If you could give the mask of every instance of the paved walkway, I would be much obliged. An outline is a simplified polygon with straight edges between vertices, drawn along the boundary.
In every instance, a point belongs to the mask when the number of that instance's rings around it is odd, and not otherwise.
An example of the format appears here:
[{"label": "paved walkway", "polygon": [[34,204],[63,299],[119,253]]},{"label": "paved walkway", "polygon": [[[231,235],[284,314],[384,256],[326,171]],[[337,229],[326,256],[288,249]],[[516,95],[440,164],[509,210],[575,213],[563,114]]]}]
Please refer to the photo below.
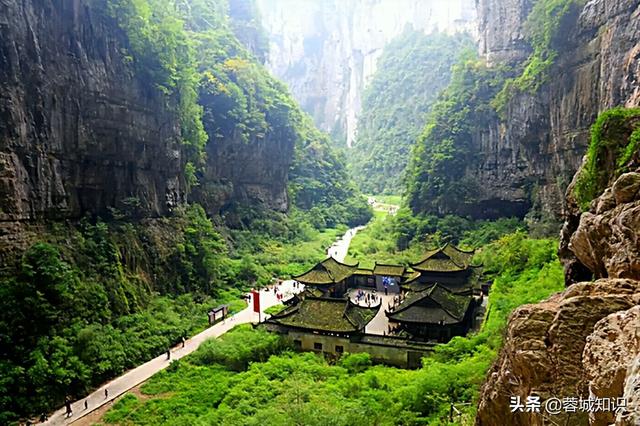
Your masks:
[{"label": "paved walkway", "polygon": [[[147,380],[156,373],[169,366],[170,360],[166,359],[165,353],[129,371],[121,376],[102,386],[85,398],[72,403],[73,417],[65,418],[65,407],[60,409],[51,415],[50,419],[42,424],[49,425],[66,425],[72,423],[116,398],[132,388]],[[210,338],[220,336],[239,324],[246,323],[258,323],[258,314],[253,312],[251,301],[247,308],[234,315],[227,318],[224,322],[220,322],[187,340],[183,349],[181,344],[171,349],[171,360],[179,359],[195,351],[202,342]],[[279,303],[272,289],[262,290],[260,297],[262,311]],[[293,281],[289,280],[280,284],[279,292],[284,294],[296,292],[302,290],[293,287]],[[88,409],[84,410],[85,399],[88,403]],[[108,397],[105,397],[105,389],[108,389]]]},{"label": "paved walkway", "polygon": [[350,229],[338,240],[330,247],[327,250],[327,255],[341,262],[343,262],[348,252],[349,247],[352,239],[357,232],[365,228],[365,226],[361,226],[354,228]]},{"label": "paved walkway", "polygon": [[[382,305],[375,317],[368,323],[365,329],[365,332],[371,334],[384,335],[389,333],[389,322],[386,314],[389,304],[393,304],[393,298],[398,294],[392,294],[384,295],[384,293],[378,292],[374,292],[370,289],[364,289],[366,288],[358,289],[357,288],[349,290],[348,294],[352,302],[361,306],[366,307],[368,306],[364,298],[359,301],[356,299],[356,295],[359,289],[366,294],[375,294],[379,302],[382,298]],[[376,302],[373,306],[377,306]]]}]

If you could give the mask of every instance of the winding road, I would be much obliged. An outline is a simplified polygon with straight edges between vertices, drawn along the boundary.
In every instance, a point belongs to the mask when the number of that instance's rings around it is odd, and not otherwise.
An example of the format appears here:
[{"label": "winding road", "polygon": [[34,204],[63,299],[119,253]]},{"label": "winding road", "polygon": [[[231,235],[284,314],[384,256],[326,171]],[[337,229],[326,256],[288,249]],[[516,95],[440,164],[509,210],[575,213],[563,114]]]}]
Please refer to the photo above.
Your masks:
[{"label": "winding road", "polygon": [[[171,359],[167,360],[165,353],[131,370],[100,387],[84,398],[72,403],[73,416],[66,418],[66,408],[61,408],[51,415],[49,419],[41,424],[54,426],[71,424],[117,398],[136,386],[142,383],[158,372],[168,367],[171,361],[179,359],[195,351],[201,343],[208,339],[220,336],[239,324],[248,323],[256,323],[260,320],[258,314],[253,311],[251,302],[248,307],[234,315],[228,317],[224,322],[220,322],[187,340],[183,348],[181,344],[171,349]],[[347,254],[351,240],[359,230],[364,229],[364,225],[359,227],[350,229],[327,250],[327,255],[332,256],[337,260],[343,261]],[[261,290],[261,307],[263,318],[265,309],[280,303],[271,289]],[[302,288],[293,288],[294,281],[290,280],[281,283],[279,287],[281,293],[285,294],[299,292]],[[86,400],[88,408],[83,408]],[[105,397],[105,390],[109,391]]]}]

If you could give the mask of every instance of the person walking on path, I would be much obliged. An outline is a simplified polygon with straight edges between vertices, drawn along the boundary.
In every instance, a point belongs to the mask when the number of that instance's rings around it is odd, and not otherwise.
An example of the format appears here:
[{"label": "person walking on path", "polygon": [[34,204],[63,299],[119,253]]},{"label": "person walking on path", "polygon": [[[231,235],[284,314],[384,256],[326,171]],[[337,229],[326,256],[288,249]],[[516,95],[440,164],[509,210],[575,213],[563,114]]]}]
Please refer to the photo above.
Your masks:
[{"label": "person walking on path", "polygon": [[69,397],[68,397],[66,398],[65,398],[66,416],[67,418],[72,416],[73,414],[71,406],[71,401]]},{"label": "person walking on path", "polygon": [[89,400],[85,399],[84,404],[84,409],[87,410],[88,408],[88,401]]},{"label": "person walking on path", "polygon": [[168,350],[167,348],[166,355],[167,355],[166,359],[169,360],[170,360],[171,353],[169,348]]},{"label": "person walking on path", "polygon": [[184,336],[182,338],[182,348],[186,347],[185,346],[185,344],[186,340]]},{"label": "person walking on path", "polygon": [[108,390],[106,387],[104,391],[105,397],[105,399],[108,399]]}]

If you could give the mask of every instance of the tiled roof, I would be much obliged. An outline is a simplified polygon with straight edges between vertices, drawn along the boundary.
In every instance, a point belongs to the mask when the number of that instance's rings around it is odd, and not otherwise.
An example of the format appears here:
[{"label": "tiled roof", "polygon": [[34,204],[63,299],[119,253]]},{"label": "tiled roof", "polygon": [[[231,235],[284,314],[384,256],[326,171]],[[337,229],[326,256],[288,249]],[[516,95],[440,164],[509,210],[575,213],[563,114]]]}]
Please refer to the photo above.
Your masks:
[{"label": "tiled roof", "polygon": [[413,269],[421,271],[442,272],[455,272],[464,270],[471,266],[471,262],[474,252],[472,251],[464,251],[450,244],[444,246],[435,250],[428,251],[422,261],[411,265]]},{"label": "tiled roof", "polygon": [[309,296],[296,305],[288,308],[278,314],[271,317],[268,321],[282,325],[321,331],[342,332],[353,332],[362,330],[375,316],[379,308],[366,308],[358,306],[345,299],[319,298]]},{"label": "tiled roof", "polygon": [[[387,314],[390,319],[403,322],[434,323],[444,322],[444,324],[458,323],[463,320],[472,298],[468,295],[458,295],[437,284],[435,284],[423,291],[410,293],[407,297],[395,311]],[[430,299],[437,306],[425,306],[421,303],[426,299]]]},{"label": "tiled roof", "polygon": [[358,268],[358,262],[354,265],[350,265],[342,263],[330,257],[318,264],[308,271],[300,275],[292,278],[305,284],[318,285],[325,285],[337,283],[352,275]]},{"label": "tiled roof", "polygon": [[403,276],[406,269],[405,266],[400,265],[396,265],[380,264],[376,263],[373,272],[375,275],[384,276]]},{"label": "tiled roof", "polygon": [[372,269],[362,268],[358,268],[354,273],[354,274],[361,275],[366,275],[370,276],[374,274],[373,270]]}]

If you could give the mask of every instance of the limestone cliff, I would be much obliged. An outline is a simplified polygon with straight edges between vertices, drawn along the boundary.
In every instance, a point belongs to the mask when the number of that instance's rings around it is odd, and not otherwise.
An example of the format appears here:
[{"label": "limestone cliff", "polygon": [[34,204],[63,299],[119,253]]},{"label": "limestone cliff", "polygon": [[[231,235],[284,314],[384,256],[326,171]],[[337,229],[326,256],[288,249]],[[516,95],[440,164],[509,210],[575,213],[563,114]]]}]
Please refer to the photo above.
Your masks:
[{"label": "limestone cliff", "polygon": [[[582,213],[576,210],[567,216],[560,253],[567,271],[567,290],[538,304],[521,306],[511,315],[504,346],[483,387],[477,418],[477,425],[509,424],[514,425],[541,425],[545,424],[590,425],[636,425],[640,423],[640,403],[637,392],[640,381],[640,317],[638,308],[640,300],[640,169],[637,155],[625,166],[632,171],[618,176],[612,172],[609,187],[592,203],[590,210]],[[615,412],[603,411],[588,413],[580,410],[552,415],[545,413],[510,412],[510,396],[525,398],[530,395],[539,395],[543,401],[549,398],[626,398],[626,407]],[[576,277],[585,277],[585,271],[600,279],[595,281],[573,283]],[[569,207],[576,208],[572,195],[574,183],[568,192]],[[603,152],[602,157],[609,159],[618,146],[613,145],[610,152]]]},{"label": "limestone cliff", "polygon": [[373,0],[341,1],[309,0],[302,2],[295,0],[258,0],[264,25],[270,38],[270,49],[267,64],[273,73],[287,83],[294,96],[306,111],[312,115],[317,125],[337,138],[350,144],[355,134],[357,117],[361,108],[362,93],[369,76],[375,71],[376,63],[385,45],[409,24],[418,30],[429,32],[436,30],[455,32],[465,30],[475,32],[475,5],[473,0]]},{"label": "limestone cliff", "polygon": [[[498,206],[513,205],[522,207],[510,209],[525,211],[535,203],[538,210],[557,217],[563,209],[563,193],[579,166],[589,140],[589,128],[601,111],[618,105],[635,106],[640,104],[640,90],[637,83],[640,78],[640,0],[607,1],[603,0],[591,0],[582,8],[573,7],[563,20],[559,34],[554,42],[558,55],[550,74],[550,80],[535,93],[520,93],[507,104],[502,119],[496,119],[481,128],[474,137],[474,145],[478,147],[478,161],[467,172],[468,176],[482,183],[483,193],[478,196],[478,206],[494,205]],[[530,0],[478,0],[480,51],[490,64],[518,64],[530,54],[530,47],[523,36],[524,24],[534,2]]]},{"label": "limestone cliff", "polygon": [[109,207],[120,207],[128,200],[135,200],[141,214],[148,216],[163,215],[184,200],[179,123],[168,102],[147,82],[138,77],[122,53],[127,45],[127,38],[109,18],[90,9],[87,2],[76,0],[38,2],[3,0],[0,4],[0,147],[0,222],[21,221],[49,218],[75,218],[87,212],[101,215]]},{"label": "limestone cliff", "polygon": [[[164,95],[149,78],[141,75],[134,59],[129,36],[107,12],[106,3],[71,0],[59,2],[2,0],[0,4],[0,211],[0,252],[25,247],[39,231],[30,234],[31,227],[52,220],[75,220],[86,214],[109,217],[114,209],[127,212],[129,218],[165,217],[189,198],[201,202],[213,216],[232,203],[261,204],[265,207],[285,211],[288,207],[288,173],[293,159],[295,139],[289,117],[272,111],[265,112],[283,120],[283,124],[274,126],[272,117],[267,130],[254,129],[249,140],[243,140],[239,133],[244,124],[238,116],[227,116],[219,101],[203,93],[200,100],[205,110],[204,124],[209,136],[204,173],[199,174],[198,193],[188,194],[185,178],[186,150],[181,141],[181,127],[177,95]],[[230,130],[221,134],[216,126],[225,126]],[[253,87],[246,83],[241,89],[251,91]],[[247,22],[259,29],[259,25],[247,18]],[[257,64],[262,76],[268,74]],[[226,44],[237,46],[230,38]]]}]

